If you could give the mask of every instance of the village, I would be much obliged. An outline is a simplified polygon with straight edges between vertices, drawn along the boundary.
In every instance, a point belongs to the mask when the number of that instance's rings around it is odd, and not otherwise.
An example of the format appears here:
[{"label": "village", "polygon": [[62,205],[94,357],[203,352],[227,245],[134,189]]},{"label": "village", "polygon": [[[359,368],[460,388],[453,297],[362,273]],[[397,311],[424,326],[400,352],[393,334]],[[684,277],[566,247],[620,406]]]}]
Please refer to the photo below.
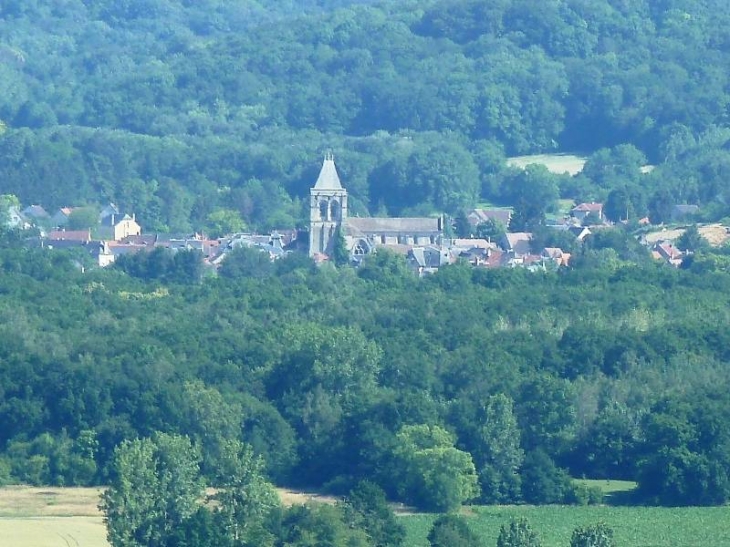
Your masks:
[{"label": "village", "polygon": [[[525,268],[531,270],[553,270],[571,265],[571,249],[538,245],[532,232],[509,232],[513,211],[509,208],[475,208],[465,213],[461,227],[456,220],[444,217],[348,217],[347,192],[341,183],[332,155],[326,155],[318,178],[310,192],[310,220],[308,234],[304,230],[280,229],[267,234],[251,233],[232,233],[213,239],[202,233],[146,233],[133,212],[122,211],[111,202],[100,209],[69,206],[50,213],[37,203],[23,207],[14,202],[6,206],[5,222],[8,227],[34,233],[25,239],[27,245],[51,249],[78,249],[88,253],[96,267],[110,266],[120,256],[162,248],[175,252],[181,250],[199,251],[207,268],[214,271],[225,259],[228,252],[240,247],[256,248],[274,260],[292,252],[307,253],[317,263],[330,262],[337,234],[342,234],[352,264],[356,265],[367,255],[383,248],[403,256],[413,271],[420,276],[433,273],[443,266],[461,261],[483,268]],[[651,226],[647,217],[637,221],[644,229],[637,239],[648,248],[655,259],[677,268],[691,251],[677,247],[676,242],[693,222],[700,208],[696,205],[675,205],[670,226]],[[576,203],[563,216],[545,224],[546,229],[564,233],[573,250],[594,233],[615,227],[605,216],[602,203]],[[712,246],[723,245],[730,237],[730,229],[718,223],[698,226],[699,233]],[[478,237],[489,227],[491,236]],[[79,225],[90,226],[80,230]]]}]

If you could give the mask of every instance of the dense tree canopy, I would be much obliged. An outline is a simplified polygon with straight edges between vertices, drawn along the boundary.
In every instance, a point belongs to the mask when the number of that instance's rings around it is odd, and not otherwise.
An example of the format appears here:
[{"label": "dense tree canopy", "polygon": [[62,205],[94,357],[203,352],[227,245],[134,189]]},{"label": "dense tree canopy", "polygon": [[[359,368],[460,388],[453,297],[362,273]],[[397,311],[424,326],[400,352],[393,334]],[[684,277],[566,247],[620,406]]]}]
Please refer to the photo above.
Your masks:
[{"label": "dense tree canopy", "polygon": [[[24,204],[39,203],[50,209],[68,205],[101,205],[110,200],[137,214],[146,230],[205,230],[214,233],[244,226],[260,230],[295,226],[303,221],[302,199],[315,177],[319,153],[332,148],[338,155],[354,213],[455,212],[482,199],[525,207],[522,198],[501,192],[505,154],[569,150],[591,154],[582,181],[560,185],[563,198],[606,200],[611,193],[610,218],[666,217],[662,203],[701,203],[715,219],[725,214],[728,159],[726,121],[729,57],[724,30],[730,23],[730,7],[718,0],[660,3],[644,0],[625,5],[610,0],[534,2],[506,0],[484,4],[471,0],[384,1],[314,0],[303,2],[212,0],[197,2],[134,0],[124,2],[68,0],[61,10],[53,0],[5,2],[0,9],[0,168],[4,192],[15,193]],[[659,165],[656,175],[644,176],[640,169],[647,161]],[[531,224],[541,213],[528,208],[523,223]]]},{"label": "dense tree canopy", "polygon": [[[480,495],[483,502],[571,502],[580,499],[567,475],[638,480],[644,499],[667,504],[717,504],[728,500],[727,422],[730,410],[727,394],[716,389],[727,381],[728,339],[724,321],[730,290],[730,273],[717,265],[725,255],[697,254],[696,265],[676,271],[649,264],[589,264],[560,272],[491,271],[455,264],[424,280],[413,276],[399,256],[384,253],[373,256],[360,269],[315,267],[305,258],[287,257],[255,276],[188,278],[130,276],[117,269],[81,272],[64,252],[5,248],[0,251],[0,386],[0,468],[6,480],[43,484],[98,484],[115,479],[114,448],[158,433],[187,436],[194,447],[201,474],[209,484],[224,484],[236,461],[253,462],[279,483],[327,488],[343,494],[363,478],[377,483],[388,495],[424,507],[444,509]],[[251,445],[253,453],[234,448],[242,441]]]}]

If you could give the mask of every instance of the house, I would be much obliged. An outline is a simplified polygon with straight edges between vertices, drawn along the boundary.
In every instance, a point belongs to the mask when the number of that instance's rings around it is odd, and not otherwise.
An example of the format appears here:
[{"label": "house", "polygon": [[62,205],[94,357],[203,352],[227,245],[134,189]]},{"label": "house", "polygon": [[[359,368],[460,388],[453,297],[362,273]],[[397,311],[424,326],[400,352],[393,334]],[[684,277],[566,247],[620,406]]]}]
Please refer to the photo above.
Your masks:
[{"label": "house", "polygon": [[479,248],[482,249],[496,249],[498,246],[493,242],[486,239],[476,238],[455,238],[450,240],[444,240],[444,244],[445,244],[452,248],[465,249]]},{"label": "house", "polygon": [[331,254],[335,243],[335,235],[340,232],[353,259],[358,261],[362,256],[375,251],[380,245],[395,249],[402,246],[440,245],[444,224],[443,217],[361,218],[348,216],[348,195],[339,178],[332,154],[327,154],[315,184],[310,190],[310,208],[309,253],[311,257]]},{"label": "house", "polygon": [[506,229],[510,224],[512,213],[512,209],[474,209],[467,214],[467,218],[471,226],[475,228],[480,224],[490,221],[500,224]]},{"label": "house", "polygon": [[544,262],[549,262],[557,266],[568,266],[572,254],[564,252],[561,248],[547,247],[543,249],[540,255]]},{"label": "house", "polygon": [[50,216],[46,210],[42,206],[38,205],[30,205],[21,211],[21,214],[32,222],[42,222],[50,218]]},{"label": "house", "polygon": [[592,202],[590,203],[582,203],[574,207],[570,212],[572,216],[582,222],[584,222],[589,215],[594,214],[599,220],[603,221],[603,204]]},{"label": "house", "polygon": [[406,259],[408,264],[421,276],[428,274],[435,273],[439,268],[452,262],[449,252],[444,247],[431,245],[425,246],[414,246],[408,252]]},{"label": "house", "polygon": [[152,250],[152,248],[146,245],[137,243],[127,243],[115,241],[104,242],[103,252],[99,254],[99,265],[104,267],[113,263],[121,256],[135,254],[141,252],[148,252]]},{"label": "house", "polygon": [[137,236],[141,234],[141,227],[136,221],[134,216],[124,215],[125,216],[114,225],[114,232],[113,239],[116,241],[120,241],[129,236]]},{"label": "house", "polygon": [[526,232],[517,232],[513,233],[505,233],[500,243],[501,247],[514,258],[519,258],[529,255],[531,251],[530,246],[532,238],[532,233]]},{"label": "house", "polygon": [[503,266],[508,259],[508,254],[500,249],[497,249],[488,251],[486,259],[483,264],[476,264],[488,268],[498,268]]},{"label": "house", "polygon": [[68,224],[68,220],[74,209],[75,208],[69,207],[61,207],[51,218],[51,224],[55,227],[60,228]]},{"label": "house", "polygon": [[91,231],[87,229],[88,230],[54,230],[50,231],[47,238],[50,243],[60,241],[76,242],[77,244],[92,242]]},{"label": "house", "polygon": [[113,227],[117,222],[120,215],[120,211],[116,205],[112,203],[109,203],[100,210],[99,215],[99,225],[104,226]]},{"label": "house", "polygon": [[[553,225],[549,225],[548,227],[556,230],[569,232],[570,234],[574,236],[577,241],[582,242],[590,235],[592,234],[592,231],[587,227],[581,225],[577,225],[569,223],[565,223],[563,224]],[[594,226],[594,229],[599,228]]]},{"label": "house", "polygon": [[675,267],[679,267],[684,259],[685,253],[675,247],[673,243],[669,241],[661,241],[656,243],[652,249],[652,256],[656,259],[662,260]]}]

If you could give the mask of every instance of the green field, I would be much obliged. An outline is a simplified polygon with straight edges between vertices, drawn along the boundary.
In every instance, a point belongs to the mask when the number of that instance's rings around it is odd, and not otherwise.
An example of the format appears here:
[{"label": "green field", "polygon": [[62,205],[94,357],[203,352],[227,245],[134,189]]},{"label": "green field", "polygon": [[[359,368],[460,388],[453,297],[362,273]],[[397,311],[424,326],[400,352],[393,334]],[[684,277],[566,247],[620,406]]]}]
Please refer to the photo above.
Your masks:
[{"label": "green field", "polygon": [[[623,507],[599,506],[580,507],[570,506],[506,506],[502,507],[482,507],[474,508],[468,518],[470,524],[483,540],[484,547],[495,547],[501,524],[506,524],[514,517],[525,517],[540,536],[543,547],[568,547],[572,530],[578,526],[604,521],[614,530],[618,547],[730,547],[730,507],[689,508]],[[415,515],[402,518],[408,532],[407,547],[428,547],[427,535],[435,515]]]}]

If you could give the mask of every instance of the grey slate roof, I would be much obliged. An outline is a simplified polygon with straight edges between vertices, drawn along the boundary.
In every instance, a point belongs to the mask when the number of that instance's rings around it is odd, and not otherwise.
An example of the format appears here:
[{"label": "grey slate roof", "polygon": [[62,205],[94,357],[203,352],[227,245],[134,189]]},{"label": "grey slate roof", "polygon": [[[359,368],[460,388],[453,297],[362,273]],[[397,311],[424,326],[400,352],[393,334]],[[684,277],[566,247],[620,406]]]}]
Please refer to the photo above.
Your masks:
[{"label": "grey slate roof", "polygon": [[24,216],[38,219],[39,218],[48,218],[49,216],[48,212],[40,205],[31,205],[23,209],[22,213]]},{"label": "grey slate roof", "polygon": [[324,160],[320,173],[314,187],[314,190],[341,190],[343,189],[336,169],[333,156],[327,155]]},{"label": "grey slate roof", "polygon": [[467,216],[469,223],[476,227],[479,224],[488,220],[496,221],[502,224],[506,227],[509,226],[512,213],[510,209],[473,209]]},{"label": "grey slate roof", "polygon": [[436,235],[440,234],[440,218],[419,217],[401,218],[396,217],[392,218],[379,217],[351,218],[346,219],[346,228],[349,235],[357,236],[376,235]]},{"label": "grey slate roof", "polygon": [[530,253],[530,242],[532,238],[532,233],[526,232],[516,232],[512,233],[505,233],[503,241],[505,250],[514,252],[517,255],[526,255]]}]

